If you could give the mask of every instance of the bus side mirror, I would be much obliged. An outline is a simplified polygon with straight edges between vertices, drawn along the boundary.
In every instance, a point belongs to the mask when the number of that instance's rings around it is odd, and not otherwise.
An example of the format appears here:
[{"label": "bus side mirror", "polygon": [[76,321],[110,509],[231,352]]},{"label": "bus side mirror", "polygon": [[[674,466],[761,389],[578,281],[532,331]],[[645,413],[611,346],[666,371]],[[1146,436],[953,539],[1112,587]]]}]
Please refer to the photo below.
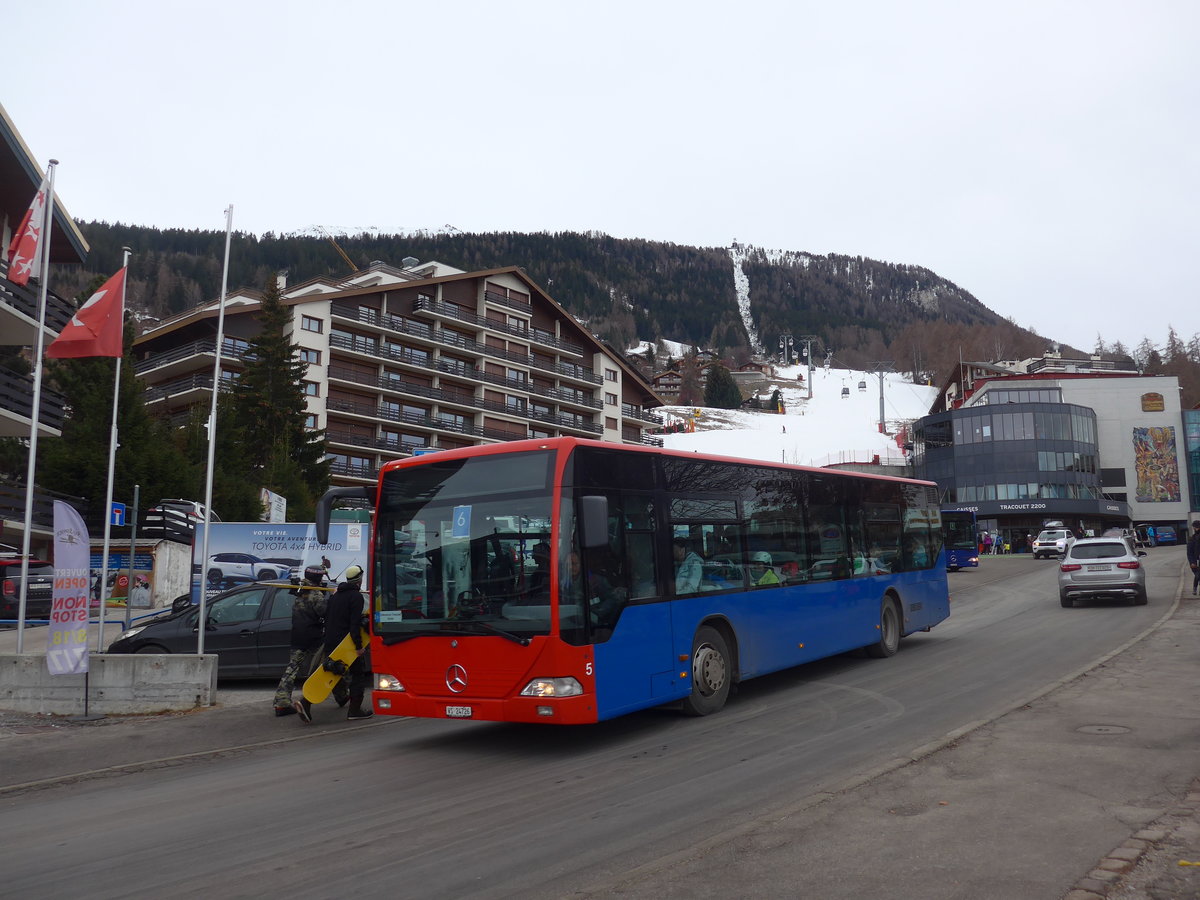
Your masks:
[{"label": "bus side mirror", "polygon": [[608,518],[608,502],[605,496],[589,495],[580,497],[579,506],[580,518],[579,522],[581,543],[584,548],[594,548],[607,546],[608,540],[607,526]]},{"label": "bus side mirror", "polygon": [[340,499],[363,499],[369,502],[374,500],[373,488],[368,487],[338,487],[327,490],[317,502],[315,529],[318,544],[328,544],[331,511],[335,502]]}]

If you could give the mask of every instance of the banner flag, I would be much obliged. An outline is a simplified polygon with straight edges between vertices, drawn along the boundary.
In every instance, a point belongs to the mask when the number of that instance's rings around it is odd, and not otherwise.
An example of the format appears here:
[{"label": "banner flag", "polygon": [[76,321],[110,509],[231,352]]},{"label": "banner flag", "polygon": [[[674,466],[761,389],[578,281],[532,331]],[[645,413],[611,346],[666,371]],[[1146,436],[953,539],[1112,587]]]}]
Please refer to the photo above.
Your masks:
[{"label": "banner flag", "polygon": [[50,176],[48,170],[31,205],[25,214],[13,236],[8,252],[9,266],[9,280],[18,285],[26,285],[31,278],[41,277],[41,240],[45,223],[46,198],[48,193]]},{"label": "banner flag", "polygon": [[123,357],[123,315],[126,268],[123,267],[107,281],[79,309],[46,351],[46,357],[53,358]]},{"label": "banner flag", "polygon": [[87,529],[78,512],[65,502],[56,499],[53,503],[54,545],[54,578],[52,608],[47,637],[47,665],[51,675],[80,674],[88,672],[88,624],[90,565],[90,544]]}]

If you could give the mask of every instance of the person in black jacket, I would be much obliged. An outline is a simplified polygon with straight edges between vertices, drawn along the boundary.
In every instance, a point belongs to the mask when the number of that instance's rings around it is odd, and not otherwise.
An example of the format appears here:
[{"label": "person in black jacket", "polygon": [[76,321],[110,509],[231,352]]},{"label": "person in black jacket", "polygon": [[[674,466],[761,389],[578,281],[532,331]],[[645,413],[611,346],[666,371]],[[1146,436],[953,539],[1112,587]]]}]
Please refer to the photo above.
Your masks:
[{"label": "person in black jacket", "polygon": [[[288,664],[277,687],[273,702],[276,716],[285,716],[301,711],[291,697],[297,681],[310,673],[323,641],[328,591],[325,587],[326,565],[312,565],[305,568],[303,585],[298,591],[293,605],[290,643],[291,651]],[[340,683],[334,692],[340,706],[344,706],[348,701],[348,689]]]},{"label": "person in black jacket", "polygon": [[[349,633],[359,653],[339,685],[346,686],[350,707],[346,718],[353,720],[371,718],[374,710],[362,706],[370,676],[369,646],[362,638],[364,602],[361,586],[363,571],[360,566],[352,565],[344,572],[345,579],[328,599],[323,638],[323,653],[326,658]],[[311,721],[311,705],[301,700],[297,706],[302,719],[307,723]]]},{"label": "person in black jacket", "polygon": [[1200,519],[1192,522],[1192,533],[1189,537],[1186,550],[1188,562],[1193,572],[1193,583],[1192,592],[1195,597],[1200,587]]}]

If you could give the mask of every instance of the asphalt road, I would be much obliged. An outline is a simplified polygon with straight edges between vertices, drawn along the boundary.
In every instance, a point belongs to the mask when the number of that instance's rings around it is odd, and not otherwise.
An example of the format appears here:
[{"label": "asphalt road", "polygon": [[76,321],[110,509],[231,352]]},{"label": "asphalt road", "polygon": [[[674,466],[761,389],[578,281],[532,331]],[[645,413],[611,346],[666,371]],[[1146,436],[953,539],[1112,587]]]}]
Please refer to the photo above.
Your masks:
[{"label": "asphalt road", "polygon": [[475,897],[561,897],[581,892],[602,894],[619,883],[627,897],[630,871],[654,875],[663,864],[697,844],[803,807],[803,800],[858,783],[920,747],[1003,711],[1104,656],[1161,619],[1177,582],[1182,551],[1165,549],[1149,557],[1150,605],[1142,607],[1097,603],[1067,611],[1058,605],[1053,563],[1021,556],[985,560],[981,568],[951,574],[952,617],[931,632],[906,638],[897,657],[887,660],[841,657],[746,683],[723,713],[699,720],[658,709],[593,726],[568,729],[400,719],[329,740],[291,742],[123,775],[68,784],[4,799],[3,871],[6,894],[35,896],[333,896],[332,884],[353,885],[354,896]]}]

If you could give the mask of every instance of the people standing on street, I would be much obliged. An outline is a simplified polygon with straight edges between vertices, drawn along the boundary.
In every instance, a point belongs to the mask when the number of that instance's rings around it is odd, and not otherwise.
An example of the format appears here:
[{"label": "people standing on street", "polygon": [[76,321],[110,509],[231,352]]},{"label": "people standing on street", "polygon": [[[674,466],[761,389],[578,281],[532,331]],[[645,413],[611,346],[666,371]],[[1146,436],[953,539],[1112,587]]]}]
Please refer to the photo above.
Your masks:
[{"label": "people standing on street", "polygon": [[990,532],[984,532],[982,544],[983,544],[983,555],[989,555],[992,553],[992,536]]},{"label": "people standing on street", "polygon": [[[373,716],[373,709],[362,707],[370,675],[369,645],[362,638],[364,599],[361,589],[363,570],[359,565],[351,565],[344,572],[345,579],[328,599],[323,636],[323,654],[326,659],[347,635],[351,635],[358,654],[340,683],[347,691],[350,708],[346,717],[350,720],[365,719]],[[302,699],[295,702],[295,708],[306,724],[311,722],[311,703]]]},{"label": "people standing on street", "polygon": [[[305,678],[311,672],[313,662],[321,648],[324,634],[325,618],[329,592],[324,588],[327,572],[327,561],[322,565],[312,565],[305,568],[303,584],[293,602],[289,660],[276,690],[273,701],[275,716],[285,716],[299,712],[291,697],[297,680]],[[339,685],[334,692],[340,706],[345,705],[348,697],[346,687]]]},{"label": "people standing on street", "polygon": [[1195,597],[1200,589],[1200,518],[1192,523],[1192,532],[1188,539],[1186,551],[1188,561],[1193,573],[1193,581],[1192,592]]}]

